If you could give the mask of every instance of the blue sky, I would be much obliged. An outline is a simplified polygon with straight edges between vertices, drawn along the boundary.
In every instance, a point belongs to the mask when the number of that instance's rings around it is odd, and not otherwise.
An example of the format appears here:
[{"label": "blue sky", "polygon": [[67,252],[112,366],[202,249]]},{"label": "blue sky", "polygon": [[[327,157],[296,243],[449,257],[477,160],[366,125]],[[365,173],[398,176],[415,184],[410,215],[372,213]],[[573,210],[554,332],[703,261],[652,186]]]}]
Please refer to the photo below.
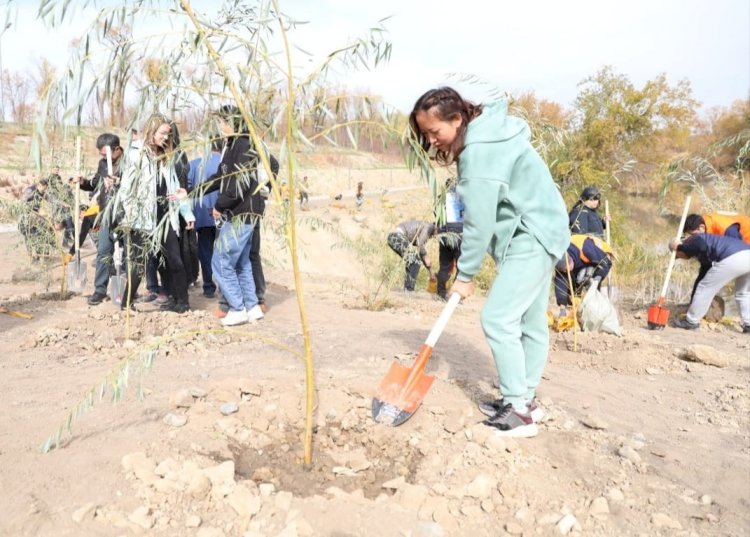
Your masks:
[{"label": "blue sky", "polygon": [[[484,100],[487,94],[477,86],[456,83],[447,73],[469,73],[486,80],[495,87],[511,92],[534,91],[537,96],[570,105],[576,97],[578,83],[608,64],[638,86],[664,72],[671,85],[686,77],[691,82],[694,96],[706,106],[728,106],[736,99],[748,98],[750,91],[750,1],[744,0],[631,0],[627,2],[606,0],[532,0],[524,2],[456,0],[379,0],[370,4],[354,0],[280,0],[281,9],[309,23],[293,35],[297,43],[320,56],[346,43],[349,38],[361,35],[382,17],[393,16],[386,24],[394,47],[390,63],[374,71],[346,77],[346,84],[384,96],[386,101],[407,112],[419,94],[437,85],[451,83],[473,99]],[[18,8],[18,17],[0,40],[3,68],[14,70],[32,69],[35,62],[44,56],[60,67],[65,64],[67,43],[82,32],[84,15],[64,29],[49,31],[34,16],[39,4],[38,0],[15,0],[10,4]],[[198,9],[212,10],[219,1],[193,0]]]}]

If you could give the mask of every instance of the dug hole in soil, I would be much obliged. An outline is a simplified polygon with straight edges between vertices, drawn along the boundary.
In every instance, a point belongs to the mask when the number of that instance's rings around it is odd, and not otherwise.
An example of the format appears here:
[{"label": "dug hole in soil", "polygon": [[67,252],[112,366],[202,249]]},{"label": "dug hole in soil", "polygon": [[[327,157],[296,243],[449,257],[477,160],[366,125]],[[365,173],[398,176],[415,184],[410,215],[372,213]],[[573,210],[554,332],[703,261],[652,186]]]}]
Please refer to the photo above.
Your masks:
[{"label": "dug hole in soil", "polygon": [[[384,311],[364,311],[346,279],[356,272],[357,262],[344,252],[303,256],[305,296],[314,350],[316,384],[313,461],[309,470],[303,464],[305,386],[303,361],[279,346],[301,350],[299,314],[288,268],[269,266],[268,314],[262,322],[222,332],[212,312],[217,302],[191,290],[192,312],[179,316],[143,303],[129,320],[109,302],[93,307],[86,305],[86,294],[55,300],[59,283],[10,277],[26,263],[17,233],[5,231],[0,238],[0,306],[34,315],[28,320],[0,313],[3,410],[0,426],[0,533],[4,535],[105,536],[298,536],[705,535],[750,535],[750,464],[748,367],[750,340],[735,324],[704,324],[698,334],[669,327],[659,331],[646,330],[646,307],[619,306],[625,335],[552,333],[550,358],[538,396],[545,413],[537,438],[503,440],[484,425],[475,401],[497,395],[495,372],[478,320],[484,298],[475,297],[460,305],[438,344],[427,370],[437,378],[418,413],[398,429],[377,424],[369,416],[373,392],[393,361],[409,366],[443,305],[425,292],[393,293]],[[39,449],[89,389],[98,385],[121,360],[161,340],[152,367],[142,373],[134,366],[122,402],[110,403],[111,391],[74,421],[60,448],[43,455]],[[331,247],[325,229],[300,230],[308,252]],[[312,215],[352,224],[352,213],[314,205]],[[377,211],[364,208],[372,226]]]}]

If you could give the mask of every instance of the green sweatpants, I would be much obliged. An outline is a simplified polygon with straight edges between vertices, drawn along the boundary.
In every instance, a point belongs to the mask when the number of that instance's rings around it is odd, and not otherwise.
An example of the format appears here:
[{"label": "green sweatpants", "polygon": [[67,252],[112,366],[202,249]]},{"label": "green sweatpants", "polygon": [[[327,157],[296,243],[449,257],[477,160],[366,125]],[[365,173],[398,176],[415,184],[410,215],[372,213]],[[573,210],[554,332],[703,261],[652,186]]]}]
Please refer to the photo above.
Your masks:
[{"label": "green sweatpants", "polygon": [[512,239],[504,257],[498,264],[498,271],[481,315],[481,323],[496,364],[502,397],[516,408],[525,411],[525,406],[534,396],[548,357],[549,340],[546,311],[548,302],[551,276],[555,260],[532,235],[518,230]]}]

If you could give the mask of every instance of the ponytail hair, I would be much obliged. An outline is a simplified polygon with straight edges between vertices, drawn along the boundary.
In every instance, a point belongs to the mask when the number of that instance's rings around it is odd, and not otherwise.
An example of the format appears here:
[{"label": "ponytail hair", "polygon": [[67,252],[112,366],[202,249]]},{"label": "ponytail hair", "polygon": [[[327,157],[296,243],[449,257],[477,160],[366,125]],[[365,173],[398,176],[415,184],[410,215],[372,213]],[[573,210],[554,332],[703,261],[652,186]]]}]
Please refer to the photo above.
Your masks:
[{"label": "ponytail hair", "polygon": [[418,99],[409,117],[410,133],[411,138],[426,152],[430,150],[430,143],[420,130],[416,120],[417,112],[429,112],[442,121],[451,121],[461,116],[462,121],[459,127],[455,140],[447,150],[437,150],[435,159],[439,164],[448,165],[458,160],[460,154],[463,149],[465,135],[470,121],[482,113],[482,105],[478,105],[461,97],[457,91],[449,87],[441,87],[436,89],[429,90]]}]

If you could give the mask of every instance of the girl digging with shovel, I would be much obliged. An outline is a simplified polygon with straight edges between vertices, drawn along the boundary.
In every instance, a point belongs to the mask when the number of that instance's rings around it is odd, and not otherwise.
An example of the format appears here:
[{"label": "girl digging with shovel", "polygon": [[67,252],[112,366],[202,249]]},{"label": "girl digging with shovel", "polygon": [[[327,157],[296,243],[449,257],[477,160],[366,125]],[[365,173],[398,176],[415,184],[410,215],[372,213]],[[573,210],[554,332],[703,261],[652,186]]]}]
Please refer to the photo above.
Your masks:
[{"label": "girl digging with shovel", "polygon": [[479,106],[464,99],[452,88],[444,87],[428,91],[418,99],[410,116],[410,124],[415,141],[427,152],[434,148],[436,162],[446,165],[456,162],[458,166],[458,193],[465,205],[462,250],[458,263],[458,276],[448,294],[458,293],[463,299],[472,296],[474,289],[473,279],[479,271],[486,251],[494,258],[498,271],[481,315],[481,323],[497,367],[502,395],[500,399],[480,404],[480,410],[490,416],[484,423],[504,436],[531,437],[538,433],[534,418],[540,411],[533,401],[548,355],[548,332],[546,312],[551,274],[556,261],[564,254],[570,240],[566,207],[545,163],[531,145],[529,128],[523,120],[507,115],[507,106],[503,101]]}]

